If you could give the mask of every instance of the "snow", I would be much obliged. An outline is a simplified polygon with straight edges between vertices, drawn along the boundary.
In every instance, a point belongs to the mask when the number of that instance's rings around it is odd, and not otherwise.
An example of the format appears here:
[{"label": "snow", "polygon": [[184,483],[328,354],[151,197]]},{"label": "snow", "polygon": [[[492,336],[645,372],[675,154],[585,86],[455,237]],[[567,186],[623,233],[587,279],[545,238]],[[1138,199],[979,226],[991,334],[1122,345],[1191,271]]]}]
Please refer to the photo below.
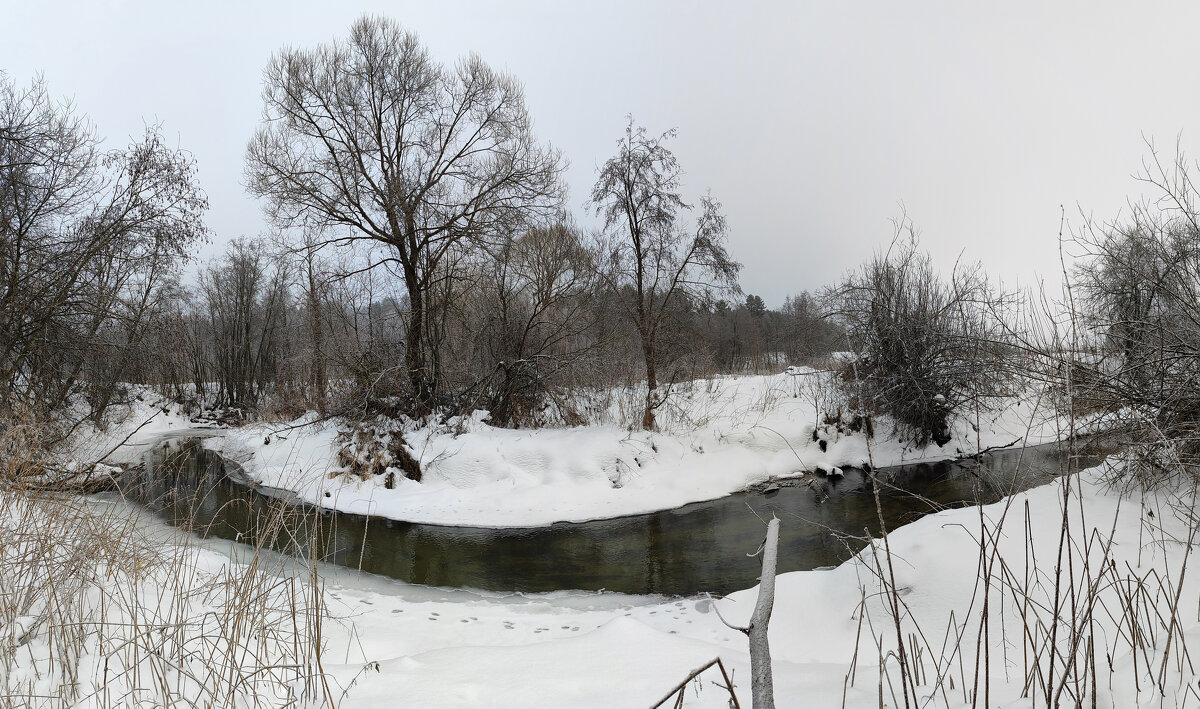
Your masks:
[{"label": "snow", "polygon": [[[893,531],[888,541],[902,614],[899,634],[922,647],[926,675],[954,677],[954,689],[925,680],[917,689],[923,703],[950,708],[971,706],[977,641],[990,655],[988,706],[1026,709],[1033,701],[1022,698],[1030,637],[1046,645],[1048,629],[1058,624],[1058,652],[1068,649],[1073,627],[1089,629],[1096,643],[1098,707],[1200,706],[1192,661],[1200,636],[1199,585],[1185,563],[1195,544],[1196,489],[1181,487],[1120,495],[1105,482],[1110,471],[1102,468],[1063,478],[988,506],[941,511]],[[745,624],[758,592],[748,588],[723,599],[643,597],[573,591],[529,595],[421,587],[319,564],[313,577],[307,567],[266,553],[252,566],[319,584],[299,597],[319,596],[328,614],[322,625],[323,662],[337,706],[346,708],[405,705],[435,707],[648,706],[699,666],[718,656],[733,673],[742,704],[748,702],[750,669],[746,637],[722,623]],[[495,429],[478,416],[446,426],[418,428],[408,434],[426,463],[428,482],[386,491],[428,496],[411,509],[433,509],[440,519],[478,519],[490,501],[512,522],[661,504],[696,492],[671,478],[698,476],[713,490],[726,489],[771,470],[783,439],[824,464],[847,463],[864,454],[862,439],[831,434],[825,459],[813,454],[813,416],[803,425],[787,418],[814,413],[784,395],[744,415],[740,434],[734,416],[720,406],[701,426],[654,434],[631,433],[612,425],[530,432]],[[877,542],[836,568],[779,575],[770,635],[777,706],[898,707],[899,673],[892,652],[897,638],[879,565],[884,546]],[[131,580],[146,615],[138,622],[172,628],[186,649],[204,647],[225,636],[212,623],[236,599],[219,581],[240,582],[250,551],[232,542],[181,540],[181,533],[144,517],[138,525],[174,564],[175,574],[148,573]],[[217,447],[250,456],[246,468],[262,479],[303,487],[318,480],[339,497],[354,484],[326,478],[335,426],[310,420],[296,429],[273,426],[228,432]],[[29,613],[14,613],[0,629],[3,638],[33,634],[8,676],[48,694],[53,676],[38,668],[51,647]],[[128,644],[100,645],[88,635],[76,680],[97,707],[110,655]],[[715,668],[687,689],[687,707],[727,707]],[[997,416],[978,440],[1009,442],[1032,405]],[[611,487],[602,455],[644,457],[636,475],[626,472],[622,488]],[[771,392],[771,378],[727,382],[726,400],[746,400]],[[878,465],[892,456],[908,459],[930,453],[881,444],[872,453]],[[104,620],[120,633],[132,606],[118,603]],[[999,568],[981,583],[980,538]],[[204,677],[207,655],[190,649],[187,671]],[[584,494],[611,495],[608,508],[572,502]],[[521,509],[515,498],[531,495],[552,514]],[[1124,627],[1137,623],[1145,645],[1132,650]],[[263,678],[280,684],[275,696],[294,696],[296,680]],[[1092,601],[1090,620],[1069,602],[1072,595]],[[984,597],[990,602],[986,641],[979,637]],[[144,446],[164,432],[143,431],[130,441]],[[1065,510],[1071,537],[1058,557]],[[295,585],[258,583],[276,594]],[[1085,678],[1083,704],[1091,706],[1091,682]],[[469,511],[453,516],[452,502],[461,501]],[[104,576],[106,585],[124,588],[119,577]],[[625,499],[627,489],[652,500]],[[722,472],[711,458],[736,467]],[[173,418],[167,432],[186,423]],[[970,440],[963,431],[952,447]],[[1166,663],[1167,636],[1174,640]]]},{"label": "snow", "polygon": [[[356,659],[332,670],[342,683],[353,681],[342,707],[370,707],[402,697],[415,705],[438,707],[503,707],[548,706],[595,707],[650,705],[693,669],[718,656],[732,669],[742,702],[748,701],[750,676],[745,636],[722,625],[708,599],[633,599],[609,594],[567,597],[577,602],[566,606],[563,597],[520,597],[520,602],[473,599],[407,601],[380,588],[360,588],[349,575],[330,587],[344,609],[352,609]],[[845,680],[859,645],[855,684],[847,690],[847,707],[879,707],[877,634],[885,652],[895,644],[869,549],[835,569],[789,573],[778,577],[775,612],[769,627],[778,706],[840,706]],[[895,531],[890,539],[897,579],[907,611],[903,634],[922,631],[939,647],[950,617],[965,623],[962,660],[970,684],[980,603],[977,587],[979,507],[942,512]],[[1171,516],[1166,496],[1136,497],[1125,502],[1103,484],[1099,470],[1078,478],[1071,505],[1090,522],[1076,530],[1114,536],[1114,560],[1120,568],[1128,561],[1138,576],[1179,568],[1184,548],[1155,544],[1144,527],[1146,509],[1159,508],[1168,521],[1161,535],[1179,535],[1183,522]],[[989,527],[1008,515],[1000,552],[1019,578],[1025,571],[1025,504],[1037,554],[1036,572],[1051,580],[1063,502],[1062,483],[1055,483],[981,509]],[[1140,698],[1133,690],[1131,656],[1108,615],[1096,613],[1096,638],[1109,638],[1103,650],[1113,657],[1113,677],[1100,677],[1098,707],[1181,706],[1193,673],[1168,673],[1164,700],[1143,676]],[[1022,619],[1010,599],[1003,614],[1006,591],[992,587],[991,706],[1027,707],[1030,701],[1020,698],[1024,676],[1021,666]],[[748,589],[716,602],[725,618],[736,625],[747,621],[758,589]],[[1194,610],[1198,584],[1188,578],[1184,590],[1183,634],[1193,651],[1200,632]],[[688,707],[726,707],[724,694],[707,682],[719,678],[714,668],[699,696],[688,690]],[[965,706],[956,660],[952,662],[957,690],[945,692],[948,706]],[[618,607],[579,608],[579,598],[629,600]],[[864,637],[859,641],[862,598],[868,599]],[[1116,590],[1104,598],[1112,605]],[[892,662],[892,682],[899,681]]]},{"label": "snow", "polygon": [[1005,401],[998,412],[981,416],[978,435],[967,421],[958,423],[949,444],[913,450],[893,435],[887,420],[876,421],[874,441],[823,422],[822,379],[830,374],[808,370],[800,377],[794,371],[777,375],[727,377],[679,384],[659,416],[661,432],[630,430],[615,407],[588,426],[518,430],[493,427],[486,422],[486,412],[412,427],[404,436],[424,469],[420,484],[397,476],[394,489],[386,489],[382,475],[367,480],[336,474],[338,421],[317,421],[315,416],[284,424],[246,426],[206,440],[204,444],[240,464],[250,479],[264,486],[292,491],[305,501],[337,510],[414,522],[462,526],[526,527],[647,513],[720,497],[766,480],[817,470],[838,474],[840,468],[872,462],[876,466],[945,459],[1021,440],[1034,444],[1058,439],[1057,420],[1039,408],[1037,396]]},{"label": "snow", "polygon": [[[326,650],[322,661],[339,707],[420,706],[431,707],[648,706],[696,668],[719,656],[732,673],[742,704],[748,703],[750,671],[746,637],[722,624],[714,607],[731,623],[744,624],[754,605],[758,589],[747,589],[723,599],[643,597],[573,591],[544,594],[511,594],[414,586],[348,570],[318,566],[328,616],[321,631]],[[905,610],[902,633],[925,636],[937,658],[951,617],[964,642],[945,665],[954,677],[956,690],[936,691],[936,706],[967,707],[960,666],[970,687],[982,591],[979,582],[979,529],[997,529],[1001,554],[1013,578],[1040,577],[1042,585],[1029,587],[1030,598],[1045,607],[1040,620],[1049,622],[1061,513],[1066,499],[1075,539],[1112,540],[1111,560],[1124,579],[1152,577],[1152,570],[1177,582],[1187,545],[1191,490],[1121,497],[1104,482],[1105,471],[1097,469],[1035,489],[986,507],[946,510],[894,531],[889,540]],[[871,548],[836,568],[779,575],[770,632],[777,706],[842,706],[879,708],[879,655],[895,642]],[[1149,676],[1158,672],[1165,632],[1160,628],[1146,651],[1152,670],[1139,658],[1141,693],[1135,692],[1133,656],[1116,627],[1122,621],[1118,582],[1100,589],[1094,623],[1100,656],[1097,707],[1186,706],[1195,675],[1185,662],[1181,673],[1171,661],[1160,694]],[[1011,589],[992,584],[990,706],[1029,708],[1030,700],[1022,698],[1024,625]],[[247,558],[246,548],[229,542],[191,540],[200,582]],[[1194,605],[1200,590],[1192,574],[1182,585],[1183,606],[1175,653],[1195,652],[1200,631]],[[726,707],[726,695],[709,681],[720,679],[714,667],[687,691],[687,707]],[[1170,592],[1150,590],[1155,602],[1146,612],[1169,617]],[[173,531],[145,519],[167,545]],[[1035,561],[1025,569],[1027,528]],[[887,663],[892,683],[899,683],[894,660]],[[885,688],[883,706],[898,706]],[[270,554],[257,565],[275,569]],[[926,682],[919,690],[927,696],[935,691]],[[853,666],[855,682],[845,686]],[[1077,577],[1083,564],[1074,557]],[[933,674],[931,657],[922,660]],[[193,612],[210,612],[203,604]]]},{"label": "snow", "polygon": [[173,437],[190,432],[204,436],[213,430],[212,426],[192,424],[179,405],[164,398],[147,387],[137,387],[129,403],[112,405],[100,427],[88,421],[81,425],[59,447],[64,469],[71,470],[94,465],[93,475],[108,475],[121,466],[140,463],[146,448],[166,437]]}]

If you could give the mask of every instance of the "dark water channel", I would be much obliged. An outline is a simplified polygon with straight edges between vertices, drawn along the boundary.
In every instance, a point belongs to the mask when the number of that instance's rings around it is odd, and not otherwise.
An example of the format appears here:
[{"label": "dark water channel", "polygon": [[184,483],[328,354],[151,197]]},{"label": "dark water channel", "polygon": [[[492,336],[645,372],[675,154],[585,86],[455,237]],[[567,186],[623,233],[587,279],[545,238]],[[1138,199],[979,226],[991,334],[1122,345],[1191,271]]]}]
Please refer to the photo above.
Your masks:
[{"label": "dark water channel", "polygon": [[[879,531],[869,475],[860,470],[846,469],[844,477],[818,478],[767,492],[748,492],[657,513],[582,523],[562,523],[540,528],[490,529],[414,524],[316,510],[310,506],[285,502],[236,481],[238,469],[190,439],[164,443],[147,454],[144,467],[126,473],[121,492],[171,523],[202,535],[230,539],[347,566],[413,583],[504,591],[540,592],[561,589],[607,590],[638,594],[688,595],[706,591],[721,594],[756,585],[760,558],[746,556],[759,546],[772,512],[782,519],[779,559],[780,572],[836,565],[864,546],[864,530]],[[988,454],[979,462],[920,464],[880,470],[882,508],[890,530],[945,506],[997,501],[1006,494],[1042,484],[1066,470],[1066,455],[1054,445]],[[1081,468],[1100,459],[1093,455],[1078,461]]]}]

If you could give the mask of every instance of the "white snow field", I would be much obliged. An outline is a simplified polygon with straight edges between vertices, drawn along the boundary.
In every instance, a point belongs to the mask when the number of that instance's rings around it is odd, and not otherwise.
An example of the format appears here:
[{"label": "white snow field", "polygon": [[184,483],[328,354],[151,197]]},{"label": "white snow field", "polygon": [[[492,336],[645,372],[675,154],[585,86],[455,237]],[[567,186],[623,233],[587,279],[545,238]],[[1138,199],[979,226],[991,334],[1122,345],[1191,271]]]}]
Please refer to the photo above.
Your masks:
[{"label": "white snow field", "polygon": [[744,376],[695,381],[680,386],[659,418],[661,432],[645,432],[617,424],[624,418],[614,410],[588,426],[518,430],[489,426],[484,412],[434,425],[412,425],[404,435],[424,471],[420,484],[396,475],[395,488],[386,489],[384,475],[364,480],[352,475],[336,475],[337,421],[246,426],[206,440],[204,444],[241,465],[251,479],[263,485],[293,491],[306,501],[345,512],[374,515],[412,522],[463,526],[526,527],[644,513],[720,497],[773,477],[785,477],[819,469],[837,474],[839,468],[871,462],[876,466],[952,458],[994,446],[1055,441],[1061,436],[1060,423],[1036,397],[1003,401],[996,412],[981,414],[976,433],[973,421],[956,423],[950,443],[913,450],[897,439],[887,419],[877,420],[870,448],[864,434],[841,433],[818,417],[819,379],[829,374],[812,372],[810,376]]}]

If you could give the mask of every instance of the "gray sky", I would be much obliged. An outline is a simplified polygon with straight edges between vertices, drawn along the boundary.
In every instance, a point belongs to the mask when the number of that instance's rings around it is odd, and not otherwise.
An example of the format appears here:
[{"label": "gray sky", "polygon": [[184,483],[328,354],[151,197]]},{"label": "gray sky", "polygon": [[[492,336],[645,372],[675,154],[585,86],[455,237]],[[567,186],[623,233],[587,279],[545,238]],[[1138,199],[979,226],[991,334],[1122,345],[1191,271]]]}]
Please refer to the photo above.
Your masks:
[{"label": "gray sky", "polygon": [[261,71],[272,52],[285,45],[310,46],[342,35],[362,12],[386,14],[416,31],[438,59],[448,63],[471,50],[523,81],[539,136],[567,154],[572,208],[580,213],[599,164],[613,152],[628,112],[653,132],[678,127],[677,151],[689,198],[709,187],[727,209],[732,252],[744,265],[742,285],[777,307],[788,294],[829,284],[888,242],[902,204],[943,268],[962,255],[1011,283],[1030,284],[1039,275],[1056,282],[1060,204],[1077,223],[1079,208],[1108,221],[1143,189],[1133,178],[1147,152],[1144,135],[1173,156],[1177,139],[1195,146],[1200,118],[1200,3],[1106,3],[660,2],[245,2],[61,2],[0,0],[0,68],[21,84],[43,71],[53,94],[72,97],[115,148],[153,121],[197,157],[217,244],[265,229],[260,210],[241,187],[243,149],[259,117]]}]

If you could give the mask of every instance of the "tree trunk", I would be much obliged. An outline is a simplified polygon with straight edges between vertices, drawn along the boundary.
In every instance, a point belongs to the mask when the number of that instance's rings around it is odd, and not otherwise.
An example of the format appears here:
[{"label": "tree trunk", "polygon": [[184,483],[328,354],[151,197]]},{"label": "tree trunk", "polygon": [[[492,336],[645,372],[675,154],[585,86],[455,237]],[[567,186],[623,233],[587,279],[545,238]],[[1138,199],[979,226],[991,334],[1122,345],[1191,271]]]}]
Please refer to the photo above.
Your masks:
[{"label": "tree trunk", "polygon": [[659,403],[656,397],[657,382],[655,360],[653,344],[643,337],[643,355],[645,360],[647,381],[647,391],[641,429],[648,431],[654,430],[656,424],[655,411]]},{"label": "tree trunk", "polygon": [[774,600],[777,552],[780,521],[776,518],[772,518],[768,525],[766,540],[764,544],[762,568],[758,598],[746,631],[749,638],[749,647],[751,659],[752,687],[752,705],[754,709],[774,709],[773,680],[768,638],[768,627]]},{"label": "tree trunk", "polygon": [[324,414],[327,383],[326,362],[323,349],[323,319],[321,299],[317,289],[317,285],[310,253],[307,265],[308,287],[308,303],[310,336],[312,348],[311,379],[312,395],[320,412]]},{"label": "tree trunk", "polygon": [[424,294],[420,288],[415,270],[405,269],[405,278],[409,296],[410,318],[405,345],[405,366],[413,393],[416,416],[422,416],[432,411],[432,398],[425,370],[424,352],[422,341],[425,330],[425,309]]}]

